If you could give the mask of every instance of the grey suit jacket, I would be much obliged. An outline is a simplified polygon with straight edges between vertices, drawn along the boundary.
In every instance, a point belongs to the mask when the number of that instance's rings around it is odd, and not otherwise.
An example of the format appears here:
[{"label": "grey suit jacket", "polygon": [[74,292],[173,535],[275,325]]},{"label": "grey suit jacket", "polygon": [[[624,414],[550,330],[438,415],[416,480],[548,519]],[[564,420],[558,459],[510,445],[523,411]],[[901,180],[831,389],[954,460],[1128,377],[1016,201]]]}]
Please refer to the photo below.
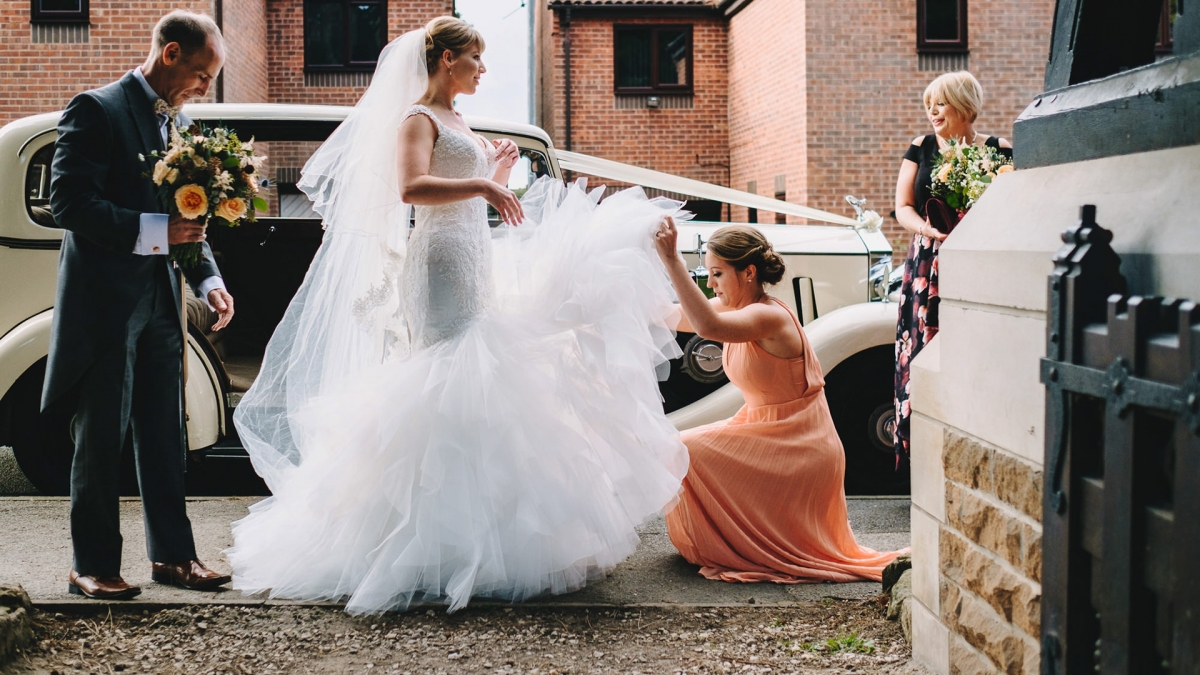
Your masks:
[{"label": "grey suit jacket", "polygon": [[[124,339],[126,326],[140,297],[151,292],[165,275],[176,298],[180,293],[177,277],[166,255],[141,256],[133,253],[140,231],[140,214],[163,212],[151,180],[146,175],[150,165],[137,157],[164,148],[152,102],[131,72],[118,81],[73,97],[58,125],[58,140],[51,169],[50,204],[57,226],[66,230],[60,254],[57,291],[48,366],[42,402],[43,410],[70,391],[99,354]],[[192,286],[219,272],[206,242],[200,266],[184,271]]]}]

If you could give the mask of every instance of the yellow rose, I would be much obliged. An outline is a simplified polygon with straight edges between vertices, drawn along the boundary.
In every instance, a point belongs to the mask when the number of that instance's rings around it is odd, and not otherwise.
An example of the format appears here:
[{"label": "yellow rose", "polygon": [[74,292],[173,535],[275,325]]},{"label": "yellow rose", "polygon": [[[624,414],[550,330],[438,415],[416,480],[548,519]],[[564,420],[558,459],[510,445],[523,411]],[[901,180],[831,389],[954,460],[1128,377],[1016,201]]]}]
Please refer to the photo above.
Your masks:
[{"label": "yellow rose", "polygon": [[245,215],[247,208],[245,201],[239,198],[229,198],[221,201],[218,205],[216,211],[216,215],[232,223]]},{"label": "yellow rose", "polygon": [[999,167],[996,171],[997,175],[1014,171],[1014,166],[1010,164],[1006,164]]},{"label": "yellow rose", "polygon": [[938,173],[937,178],[938,182],[946,182],[949,177],[953,167],[948,161],[942,165]]},{"label": "yellow rose", "polygon": [[168,174],[170,170],[167,164],[163,160],[159,160],[154,166],[152,180],[157,185],[161,185],[164,179]]},{"label": "yellow rose", "polygon": [[200,186],[193,184],[188,184],[179,188],[175,193],[175,203],[181,215],[188,219],[196,219],[206,214],[208,209],[208,200],[204,191]]}]

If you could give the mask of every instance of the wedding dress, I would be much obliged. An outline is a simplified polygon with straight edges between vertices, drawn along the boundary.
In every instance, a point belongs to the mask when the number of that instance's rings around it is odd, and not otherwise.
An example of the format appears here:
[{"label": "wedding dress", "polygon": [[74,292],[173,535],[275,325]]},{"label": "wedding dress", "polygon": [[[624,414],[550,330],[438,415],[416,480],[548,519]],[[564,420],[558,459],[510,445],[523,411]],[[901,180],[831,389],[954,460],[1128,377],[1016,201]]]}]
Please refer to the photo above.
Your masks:
[{"label": "wedding dress", "polygon": [[[405,608],[417,600],[447,603],[453,612],[480,595],[514,601],[581,588],[625,559],[639,542],[634,527],[674,502],[687,469],[686,449],[662,412],[656,375],[678,352],[670,327],[674,319],[671,288],[652,245],[651,232],[663,215],[678,214],[680,203],[647,197],[636,187],[599,200],[600,191],[546,177],[533,184],[522,199],[526,220],[518,227],[489,228],[483,198],[415,208],[415,227],[405,241],[406,210],[375,209],[402,233],[379,231],[359,207],[353,219],[330,217],[342,197],[317,184],[313,193],[329,228],[310,271],[268,348],[263,371],[236,411],[235,420],[248,453],[273,493],[233,526],[234,546],[227,551],[237,589],[291,599],[346,601],[347,612],[366,613]],[[494,150],[481,137],[448,127],[426,108],[399,108],[392,125],[411,115],[427,115],[438,127],[429,174],[449,178],[489,176],[495,167]]]}]

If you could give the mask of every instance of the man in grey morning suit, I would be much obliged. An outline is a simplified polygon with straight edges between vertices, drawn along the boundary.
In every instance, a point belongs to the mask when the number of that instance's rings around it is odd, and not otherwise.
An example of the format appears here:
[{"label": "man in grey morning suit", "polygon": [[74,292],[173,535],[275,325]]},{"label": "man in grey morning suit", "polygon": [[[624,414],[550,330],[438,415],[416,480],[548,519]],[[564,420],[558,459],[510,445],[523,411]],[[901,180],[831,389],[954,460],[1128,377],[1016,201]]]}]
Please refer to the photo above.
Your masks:
[{"label": "man in grey morning suit", "polygon": [[[71,529],[75,557],[68,590],[91,598],[126,599],[141,592],[120,578],[122,540],[118,525],[120,458],[126,434],[132,430],[153,580],[194,589],[212,589],[231,580],[198,562],[184,500],[185,442],[182,403],[182,341],[179,278],[167,256],[169,244],[205,241],[205,225],[162,213],[142,155],[165,148],[168,121],[176,108],[192,97],[203,96],[224,63],[224,46],[218,27],[208,16],[172,11],[155,26],[151,53],[144,64],[110,85],[74,96],[61,118],[52,169],[51,206],[57,225],[65,230],[59,265],[57,294],[42,407],[73,411],[72,429],[76,445],[71,474]],[[214,331],[226,326],[233,314],[233,300],[227,292],[206,242],[201,264],[184,272],[188,281],[219,315]],[[175,123],[190,124],[180,114]]]}]

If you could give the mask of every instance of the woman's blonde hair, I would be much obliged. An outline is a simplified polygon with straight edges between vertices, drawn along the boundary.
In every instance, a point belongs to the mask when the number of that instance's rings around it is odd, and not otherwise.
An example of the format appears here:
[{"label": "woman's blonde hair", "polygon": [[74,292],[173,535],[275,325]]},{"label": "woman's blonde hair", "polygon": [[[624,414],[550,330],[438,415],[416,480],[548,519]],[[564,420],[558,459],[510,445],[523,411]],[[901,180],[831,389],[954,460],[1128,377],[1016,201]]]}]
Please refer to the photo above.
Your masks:
[{"label": "woman's blonde hair", "polygon": [[739,271],[746,269],[750,265],[756,265],[758,281],[765,285],[775,284],[782,280],[785,268],[783,260],[774,250],[770,242],[755,228],[743,225],[730,225],[719,229],[713,233],[707,243],[707,250]]},{"label": "woman's blonde hair", "polygon": [[939,100],[954,108],[966,119],[971,122],[975,121],[981,111],[983,99],[982,87],[976,78],[970,73],[966,71],[958,71],[943,74],[932,81],[924,91],[923,100],[926,110],[930,107],[931,103]]},{"label": "woman's blonde hair", "polygon": [[445,50],[450,50],[456,57],[475,45],[482,51],[486,45],[479,31],[463,20],[450,16],[440,16],[430,21],[425,28],[426,62],[428,74],[432,75],[436,73],[439,62]]}]

